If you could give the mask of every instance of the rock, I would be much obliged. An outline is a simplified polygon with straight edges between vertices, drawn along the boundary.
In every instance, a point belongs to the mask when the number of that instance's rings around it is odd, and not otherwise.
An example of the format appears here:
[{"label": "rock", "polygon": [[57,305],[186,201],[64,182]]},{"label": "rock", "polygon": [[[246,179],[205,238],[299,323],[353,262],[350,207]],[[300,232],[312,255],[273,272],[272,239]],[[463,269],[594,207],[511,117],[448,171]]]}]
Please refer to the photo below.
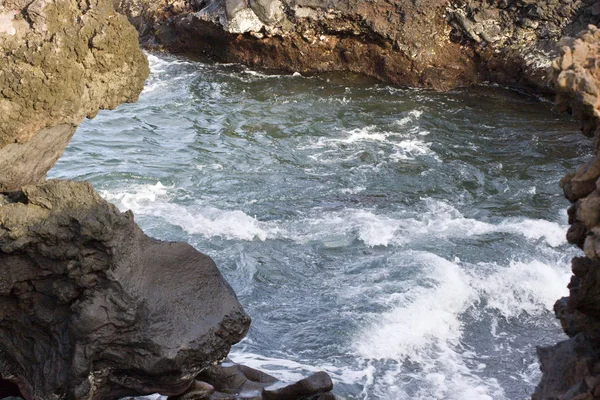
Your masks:
[{"label": "rock", "polygon": [[333,384],[328,374],[324,372],[318,372],[289,386],[280,387],[276,385],[264,388],[262,394],[264,400],[293,400],[301,398],[306,398],[330,391],[333,389]]},{"label": "rock", "polygon": [[136,101],[149,72],[147,61],[139,48],[137,34],[126,18],[116,13],[110,0],[93,0],[82,2],[66,0],[0,0],[0,51],[4,55],[0,67],[0,175],[0,191],[18,190],[22,185],[39,183],[64,150],[77,125],[86,117],[92,117],[101,109],[111,109],[123,102]]},{"label": "rock", "polygon": [[210,399],[215,392],[215,388],[211,385],[205,382],[195,380],[186,391],[182,394],[174,396],[169,396],[167,400],[199,400]]},{"label": "rock", "polygon": [[20,191],[3,194],[0,210],[0,375],[17,384],[27,400],[77,399],[110,400],[125,396],[158,392],[167,395],[177,395],[187,388],[202,369],[225,357],[231,345],[243,338],[250,323],[235,295],[210,258],[198,252],[188,244],[164,242],[147,237],[135,224],[131,212],[122,213],[114,206],[101,199],[89,183],[52,180],[44,184],[25,186]]},{"label": "rock", "polygon": [[593,25],[575,38],[566,38],[561,44],[560,54],[552,64],[552,76],[557,95],[557,104],[560,109],[570,112],[581,121],[584,134],[595,137],[596,141],[595,149],[596,157],[582,166],[579,170],[564,177],[560,182],[566,198],[574,204],[568,210],[570,228],[566,236],[569,241],[583,248],[586,257],[577,257],[572,260],[573,275],[569,284],[569,296],[557,301],[554,308],[556,316],[560,321],[564,332],[571,338],[554,346],[538,349],[543,376],[532,398],[536,400],[558,399],[567,400],[600,399],[600,188],[599,184],[600,166],[598,147],[600,107],[598,87],[600,83],[600,30]]},{"label": "rock", "polygon": [[592,138],[596,133],[597,121],[600,116],[598,108],[598,89],[597,84],[600,78],[600,29],[594,26],[589,26],[588,30],[584,31],[578,38],[567,38],[561,44],[560,55],[552,64],[553,69],[552,76],[557,95],[556,102],[559,109],[570,112],[576,118],[582,122],[583,133]]},{"label": "rock", "polygon": [[[174,11],[173,1],[118,0],[118,7],[139,30],[143,42],[152,47],[156,45],[173,52],[194,52],[227,62],[239,62],[254,66],[304,73],[331,71],[349,71],[362,73],[381,80],[403,85],[432,87],[441,90],[487,81],[530,87],[537,91],[552,91],[548,78],[551,63],[557,52],[555,45],[563,36],[578,34],[587,24],[600,22],[593,0],[513,1],[461,0],[457,1],[441,0],[414,1],[410,0],[371,1],[349,0],[226,0],[184,1],[185,6]],[[164,37],[165,30],[172,34]]]},{"label": "rock", "polygon": [[586,384],[585,377],[599,373],[594,353],[597,351],[584,336],[580,335],[551,347],[537,348],[543,374],[542,379],[535,392],[532,396],[532,400],[559,399],[577,399],[579,395],[593,394],[593,389]]},{"label": "rock", "polygon": [[170,397],[167,400],[208,400],[229,399],[234,400],[238,399],[257,400],[335,400],[335,396],[329,392],[334,388],[331,379],[327,373],[319,372],[292,384],[286,384],[277,380],[276,378],[261,371],[228,361],[221,364],[208,367],[197,376],[197,380],[184,394]]},{"label": "rock", "polygon": [[197,379],[210,383],[217,391],[232,394],[236,394],[252,392],[260,393],[263,387],[270,385],[279,381],[272,376],[258,370],[228,361],[224,363],[207,368],[198,375]]}]

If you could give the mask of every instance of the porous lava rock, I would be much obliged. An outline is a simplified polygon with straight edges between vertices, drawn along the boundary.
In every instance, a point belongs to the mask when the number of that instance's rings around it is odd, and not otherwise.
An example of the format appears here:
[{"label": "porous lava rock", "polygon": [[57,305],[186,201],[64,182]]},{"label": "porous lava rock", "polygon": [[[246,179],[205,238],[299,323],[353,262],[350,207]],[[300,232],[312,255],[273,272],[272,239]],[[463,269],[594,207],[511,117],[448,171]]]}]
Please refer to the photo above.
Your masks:
[{"label": "porous lava rock", "polygon": [[569,296],[558,300],[554,307],[555,313],[569,339],[556,345],[537,349],[542,369],[542,378],[533,395],[533,400],[583,400],[600,399],[600,184],[600,155],[598,151],[599,124],[600,44],[600,28],[591,25],[577,37],[563,40],[559,56],[553,63],[553,82],[556,89],[558,107],[570,112],[582,121],[582,130],[587,136],[595,137],[594,157],[575,172],[564,177],[560,182],[566,197],[572,204],[568,211],[570,227],[567,236],[568,241],[580,247],[585,255],[572,259],[572,276],[569,285]]},{"label": "porous lava rock", "polygon": [[136,101],[149,71],[147,61],[139,47],[137,33],[124,16],[116,13],[110,0],[0,0],[0,115],[0,191],[18,190],[22,185],[38,183],[44,180],[46,173],[61,155],[79,123],[86,117],[94,117],[100,109],[111,109],[122,103]]},{"label": "porous lava rock", "polygon": [[391,0],[385,1],[329,0],[115,0],[117,8],[128,16],[141,34],[143,43],[151,47],[158,46],[173,52],[192,52],[228,62],[240,62],[249,65],[303,73],[330,71],[353,71],[397,84],[445,89],[488,81],[549,91],[548,73],[551,62],[556,55],[555,45],[562,36],[578,33],[588,24],[600,22],[600,8],[594,0],[457,0]]},{"label": "porous lava rock", "polygon": [[24,186],[21,191],[0,193],[0,373],[3,378],[16,383],[27,400],[83,399],[96,400],[113,400],[123,396],[159,393],[172,396],[186,390],[200,371],[225,357],[232,345],[245,337],[250,321],[233,292],[211,259],[184,243],[163,242],[146,236],[135,223],[131,212],[122,212],[99,196],[89,183],[52,180],[42,184]]}]

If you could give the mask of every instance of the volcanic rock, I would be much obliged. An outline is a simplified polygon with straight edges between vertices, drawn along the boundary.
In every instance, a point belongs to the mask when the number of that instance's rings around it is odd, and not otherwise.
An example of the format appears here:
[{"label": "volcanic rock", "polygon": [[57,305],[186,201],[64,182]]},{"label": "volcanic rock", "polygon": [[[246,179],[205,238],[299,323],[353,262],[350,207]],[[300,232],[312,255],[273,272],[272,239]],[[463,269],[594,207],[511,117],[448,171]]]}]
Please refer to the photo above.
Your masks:
[{"label": "volcanic rock", "polygon": [[183,394],[169,397],[168,400],[216,400],[220,399],[279,400],[335,400],[335,396],[329,392],[334,388],[332,381],[328,374],[321,371],[292,384],[286,384],[279,381],[274,377],[258,370],[227,360],[221,364],[211,366],[202,371],[197,377],[195,382]]},{"label": "volcanic rock", "polygon": [[566,197],[573,203],[568,212],[571,226],[567,235],[569,242],[576,244],[584,250],[585,257],[577,257],[572,260],[573,275],[569,284],[569,296],[558,301],[554,306],[555,313],[569,339],[552,346],[538,349],[543,376],[532,398],[538,400],[560,399],[565,400],[600,399],[600,188],[597,183],[600,176],[600,165],[598,150],[600,107],[598,86],[600,82],[600,28],[591,26],[575,38],[563,39],[559,57],[552,63],[553,70],[552,75],[557,94],[557,104],[560,109],[569,111],[582,122],[582,130],[588,136],[595,137],[595,157],[580,168],[577,172],[568,175],[560,181]]},{"label": "volcanic rock", "polygon": [[142,36],[142,42],[151,47],[158,46],[172,52],[190,52],[228,62],[240,62],[248,65],[304,73],[331,71],[349,71],[362,73],[384,81],[411,86],[423,86],[444,89],[491,80],[503,84],[516,84],[550,92],[548,73],[552,59],[557,55],[555,45],[563,36],[579,33],[587,24],[600,22],[595,0],[496,1],[478,0],[425,0],[421,1],[405,0],[373,1],[347,0],[167,0],[115,0],[119,10],[128,16]]},{"label": "volcanic rock", "polygon": [[246,335],[250,320],[212,260],[185,243],[164,242],[147,237],[134,222],[132,212],[122,213],[114,206],[101,199],[89,183],[52,180],[43,184],[24,186],[21,191],[0,193],[0,373],[3,378],[16,383],[27,400],[77,399],[110,400],[125,396],[158,393],[176,395],[187,389],[201,370],[226,356],[231,346]]},{"label": "volcanic rock", "polygon": [[70,0],[0,0],[0,51],[3,55],[0,66],[0,191],[18,190],[22,185],[42,182],[47,172],[60,156],[79,123],[86,117],[94,117],[100,109],[111,109],[123,102],[131,102],[137,99],[149,72],[147,60],[139,48],[137,33],[124,17],[114,11],[111,0],[93,0],[81,2]]}]

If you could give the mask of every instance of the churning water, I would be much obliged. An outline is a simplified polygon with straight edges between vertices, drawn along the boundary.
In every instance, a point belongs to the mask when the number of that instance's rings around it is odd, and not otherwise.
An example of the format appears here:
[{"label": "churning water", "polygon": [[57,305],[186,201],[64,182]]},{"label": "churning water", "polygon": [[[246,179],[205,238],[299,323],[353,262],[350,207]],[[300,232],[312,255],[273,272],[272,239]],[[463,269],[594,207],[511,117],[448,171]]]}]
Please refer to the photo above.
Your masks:
[{"label": "churning water", "polygon": [[351,75],[329,74],[309,77],[260,73],[237,65],[207,64],[164,55],[149,55],[152,73],[139,100],[83,123],[50,177],[89,179],[106,199],[134,212],[138,223],[151,235],[161,239],[186,241],[215,259],[253,320],[249,336],[232,350],[232,360],[265,370],[282,379],[292,380],[322,368],[334,377],[336,394],[346,399],[526,399],[540,377],[534,346],[552,343],[563,337],[551,311],[554,301],[567,293],[570,258],[578,252],[565,242],[567,204],[558,187],[559,178],[583,162],[590,146],[567,117],[550,112],[550,104],[499,88],[483,88],[445,93],[396,88]]}]

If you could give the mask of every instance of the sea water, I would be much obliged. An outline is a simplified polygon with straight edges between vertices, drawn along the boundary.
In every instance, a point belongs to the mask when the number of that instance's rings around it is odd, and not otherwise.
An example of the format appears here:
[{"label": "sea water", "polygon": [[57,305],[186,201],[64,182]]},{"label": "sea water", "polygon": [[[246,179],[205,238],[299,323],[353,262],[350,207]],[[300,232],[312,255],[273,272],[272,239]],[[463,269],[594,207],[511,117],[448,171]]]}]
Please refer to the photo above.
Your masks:
[{"label": "sea water", "polygon": [[231,350],[232,359],[290,382],[322,369],[333,377],[336,396],[349,399],[527,399],[541,376],[534,348],[565,338],[551,310],[556,299],[568,294],[569,262],[579,252],[565,242],[567,203],[559,190],[558,179],[581,164],[591,153],[590,144],[568,117],[551,111],[551,103],[498,87],[483,87],[444,93],[395,87],[350,74],[301,75],[268,73],[240,66],[200,62],[167,55],[148,54],[152,72],[138,103],[122,105],[82,124],[49,177],[90,180],[104,198],[135,214],[136,221],[149,234],[160,239],[185,241],[212,257],[233,287],[253,322],[248,336]]}]

